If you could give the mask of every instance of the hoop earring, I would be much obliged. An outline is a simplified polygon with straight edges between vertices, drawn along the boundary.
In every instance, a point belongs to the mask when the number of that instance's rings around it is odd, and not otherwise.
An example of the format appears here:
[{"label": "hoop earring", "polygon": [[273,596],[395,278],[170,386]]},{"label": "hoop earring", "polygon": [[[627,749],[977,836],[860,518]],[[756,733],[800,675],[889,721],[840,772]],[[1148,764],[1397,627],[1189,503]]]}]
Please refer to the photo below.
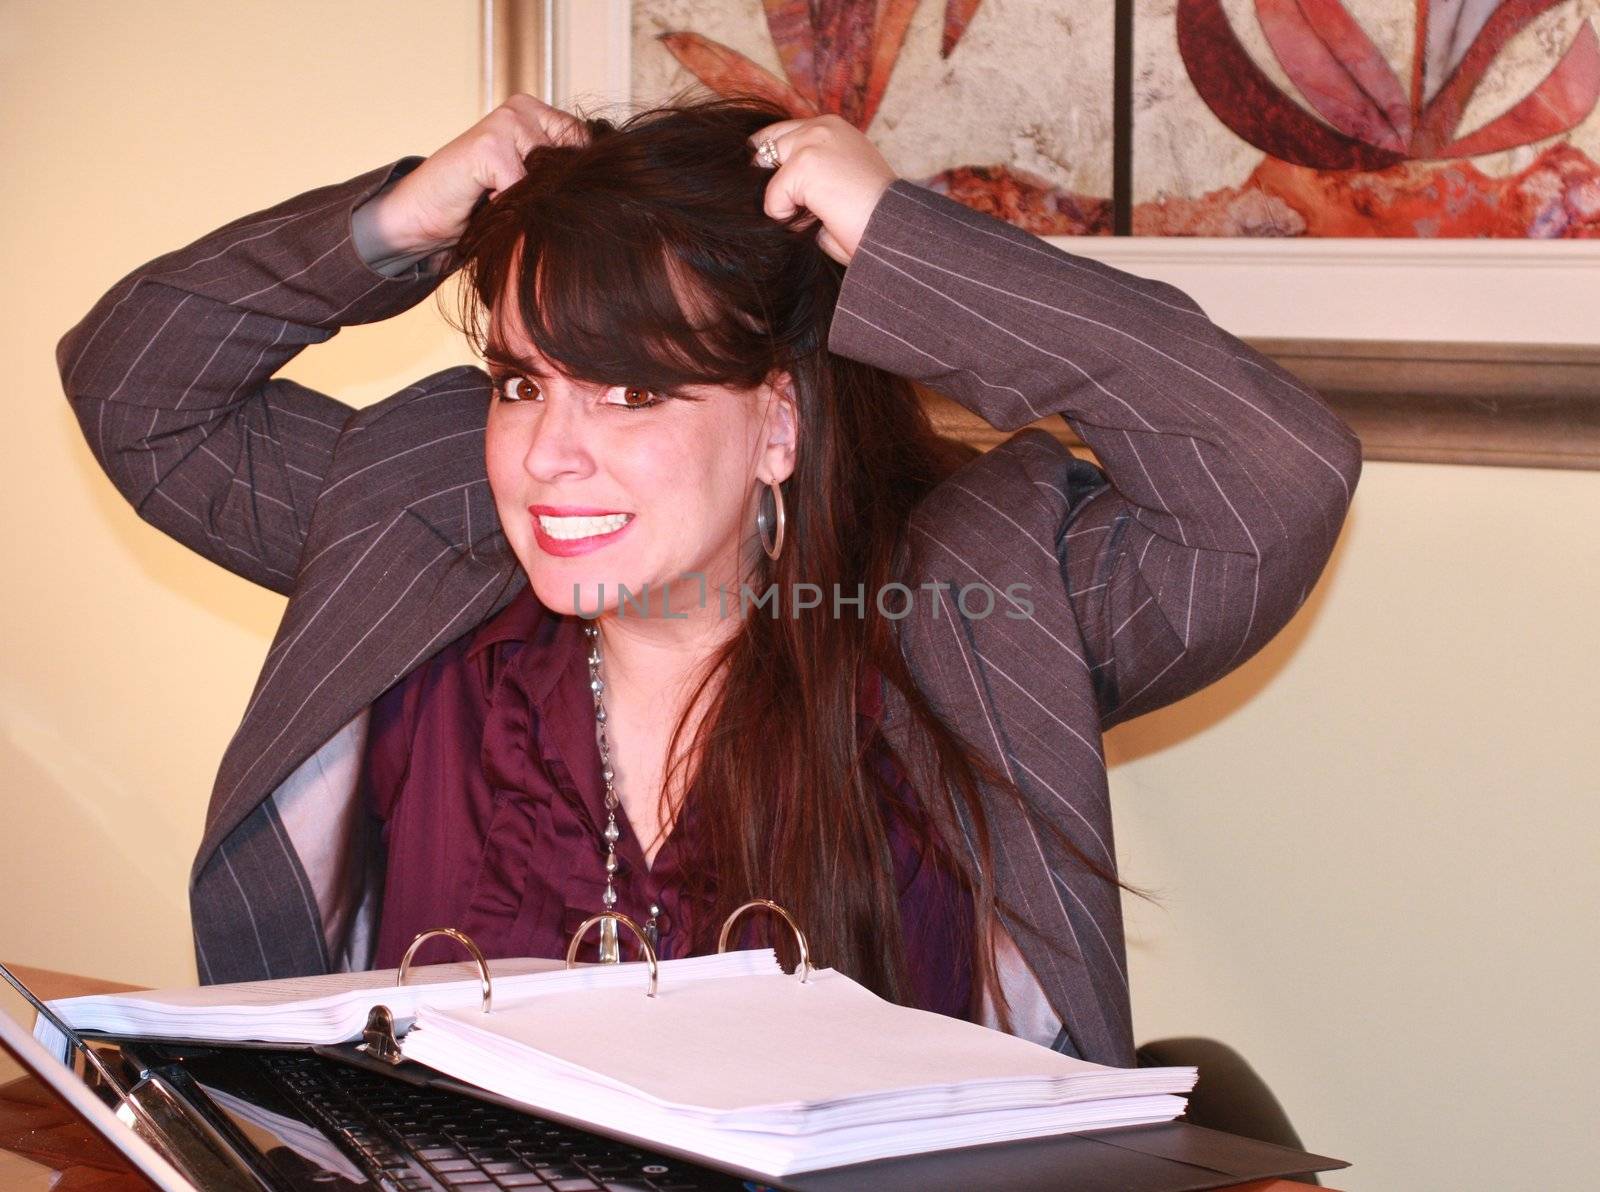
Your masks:
[{"label": "hoop earring", "polygon": [[[769,519],[763,501],[758,498],[758,504],[756,521],[758,533],[763,549],[770,560],[777,561],[783,546],[785,537],[786,515],[782,492],[778,484],[770,481],[767,484],[772,496],[775,510],[773,517]],[[775,533],[772,527],[775,520]]]}]

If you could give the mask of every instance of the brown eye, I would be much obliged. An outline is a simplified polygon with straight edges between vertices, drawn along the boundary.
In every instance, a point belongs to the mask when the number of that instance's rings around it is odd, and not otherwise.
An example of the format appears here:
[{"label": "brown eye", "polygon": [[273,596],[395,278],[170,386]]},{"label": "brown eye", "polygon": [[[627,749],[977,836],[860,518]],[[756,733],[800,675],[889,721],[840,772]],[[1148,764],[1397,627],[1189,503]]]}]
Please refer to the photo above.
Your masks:
[{"label": "brown eye", "polygon": [[662,399],[653,392],[645,388],[636,386],[627,386],[620,389],[620,400],[607,403],[629,409],[643,409],[659,404]]},{"label": "brown eye", "polygon": [[501,377],[495,381],[495,393],[500,400],[511,402],[519,402],[539,399],[540,395],[536,386],[526,377],[512,374]]}]

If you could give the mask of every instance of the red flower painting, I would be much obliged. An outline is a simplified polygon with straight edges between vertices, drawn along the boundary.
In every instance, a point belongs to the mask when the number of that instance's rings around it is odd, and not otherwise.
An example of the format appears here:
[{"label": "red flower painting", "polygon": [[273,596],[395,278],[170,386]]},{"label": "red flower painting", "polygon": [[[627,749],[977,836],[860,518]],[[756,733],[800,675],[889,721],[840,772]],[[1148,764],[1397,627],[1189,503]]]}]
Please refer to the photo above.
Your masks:
[{"label": "red flower painting", "polygon": [[[1207,193],[1146,191],[1124,177],[1122,184],[1143,202],[1127,201],[1134,235],[1572,238],[1600,236],[1600,166],[1570,137],[1600,106],[1600,38],[1592,20],[1571,21],[1573,0],[1398,0],[1386,22],[1387,54],[1341,0],[1253,0],[1252,8],[1219,0],[1177,0],[1174,15],[1146,15],[1148,0],[1114,0],[1131,8],[1141,47],[1167,45],[1170,32],[1197,102],[1180,133],[1187,149],[1236,136],[1263,155],[1246,176]],[[693,30],[664,31],[657,40],[685,70],[718,94],[754,93],[771,98],[796,117],[835,113],[868,132],[904,52],[908,32],[923,0],[764,0],[762,12],[780,70],[770,71],[736,50]],[[1071,192],[1010,163],[957,164],[919,182],[1041,235],[1107,235],[1113,231],[1113,200]],[[949,60],[981,8],[981,0],[944,0],[939,55]],[[1143,95],[1128,104],[1135,125],[1116,132],[1132,139],[1132,175],[1152,167],[1161,139],[1140,140]],[[1502,159],[1491,173],[1479,168],[1485,155],[1526,148],[1526,158],[1509,174]],[[1536,31],[1549,61],[1531,63],[1527,44],[1508,57],[1513,40]],[[1410,53],[1394,45],[1395,18],[1410,29]],[[1242,40],[1234,20],[1254,20],[1261,36]],[[1553,45],[1547,18],[1564,20],[1569,34]],[[1245,40],[1265,46],[1278,69],[1254,57]],[[1500,105],[1487,119],[1465,123],[1475,96],[1478,112]],[[1062,69],[1082,69],[1083,59],[1064,56]],[[1175,21],[1175,28],[1148,29],[1155,21]],[[1104,74],[1113,75],[1109,43]]]},{"label": "red flower painting", "polygon": [[1409,159],[1462,158],[1505,150],[1566,133],[1588,116],[1600,99],[1600,39],[1587,22],[1543,80],[1502,115],[1465,137],[1457,132],[1466,105],[1508,42],[1535,18],[1564,0],[1505,0],[1497,4],[1471,4],[1461,0],[1424,0],[1418,5],[1414,77],[1409,92],[1372,41],[1338,0],[1256,0],[1256,14],[1279,62],[1320,121],[1281,91],[1249,56],[1228,23],[1219,0],[1179,0],[1177,41],[1191,80],[1212,111],[1239,136],[1281,160],[1321,169],[1378,169]]},{"label": "red flower painting", "polygon": [[[758,94],[772,99],[798,118],[831,112],[866,132],[876,115],[884,92],[900,58],[907,31],[920,0],[764,0],[765,21],[785,77],[780,78],[736,50],[692,31],[668,31],[657,39],[696,78],[717,94]],[[958,165],[918,182],[1041,235],[1101,235],[1111,233],[1110,199],[1079,195],[1008,164]],[[945,0],[940,57],[949,58],[982,4],[980,0]]]},{"label": "red flower painting", "polygon": [[[1600,169],[1585,153],[1559,140],[1592,114],[1600,100],[1600,38],[1587,20],[1548,66],[1503,112],[1468,132],[1461,128],[1466,108],[1512,39],[1564,0],[1417,0],[1410,78],[1404,81],[1339,0],[1255,0],[1255,15],[1277,62],[1299,95],[1287,95],[1245,48],[1218,0],[1178,0],[1178,50],[1197,93],[1221,124],[1268,156],[1243,185],[1196,200],[1147,203],[1136,212],[1135,231],[1150,234],[1217,231],[1217,211],[1249,194],[1277,203],[1273,231],[1318,235],[1551,237],[1600,235]],[[1464,159],[1552,141],[1526,168],[1506,178],[1486,175]]]}]

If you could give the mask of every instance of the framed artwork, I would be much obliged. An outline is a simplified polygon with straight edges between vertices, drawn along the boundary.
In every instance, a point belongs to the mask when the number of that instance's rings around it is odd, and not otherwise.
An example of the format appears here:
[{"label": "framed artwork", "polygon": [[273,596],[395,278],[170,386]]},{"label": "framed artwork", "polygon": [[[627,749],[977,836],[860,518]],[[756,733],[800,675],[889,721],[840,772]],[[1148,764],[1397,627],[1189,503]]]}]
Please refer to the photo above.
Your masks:
[{"label": "framed artwork", "polygon": [[1131,0],[1078,4],[983,0],[632,0],[630,94],[653,102],[696,82],[716,93],[755,92],[772,97],[796,116],[835,113],[872,136],[899,173],[1044,235],[1482,238],[1600,237],[1600,36],[1583,0]]}]

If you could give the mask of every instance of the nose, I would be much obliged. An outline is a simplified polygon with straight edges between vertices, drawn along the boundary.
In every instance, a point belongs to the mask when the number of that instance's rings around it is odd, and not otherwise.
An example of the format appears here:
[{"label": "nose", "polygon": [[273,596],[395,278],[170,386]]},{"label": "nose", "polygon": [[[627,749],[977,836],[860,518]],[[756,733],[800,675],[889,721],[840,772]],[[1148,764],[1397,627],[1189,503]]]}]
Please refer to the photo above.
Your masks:
[{"label": "nose", "polygon": [[594,471],[594,458],[587,440],[590,427],[584,415],[584,401],[578,393],[555,394],[547,391],[546,399],[530,422],[531,428],[523,465],[530,477],[545,483],[562,480],[581,479]]}]

